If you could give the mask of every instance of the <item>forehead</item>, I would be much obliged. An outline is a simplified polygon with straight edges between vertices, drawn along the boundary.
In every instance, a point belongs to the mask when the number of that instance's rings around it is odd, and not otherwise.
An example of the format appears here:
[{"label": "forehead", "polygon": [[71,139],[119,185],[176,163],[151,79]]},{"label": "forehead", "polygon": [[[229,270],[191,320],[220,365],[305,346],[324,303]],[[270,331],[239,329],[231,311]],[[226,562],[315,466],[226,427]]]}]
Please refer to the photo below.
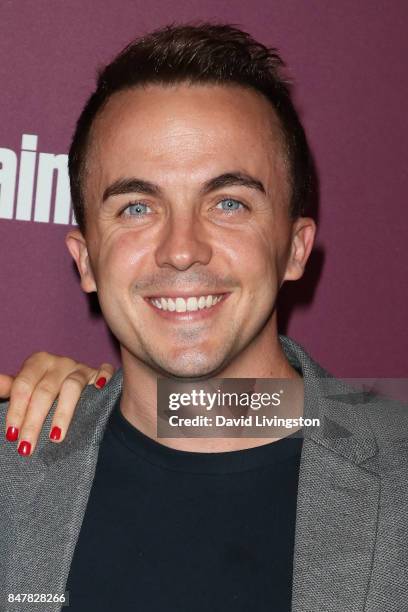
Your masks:
[{"label": "forehead", "polygon": [[238,169],[257,174],[262,174],[265,182],[273,180],[280,167],[285,166],[284,141],[278,118],[272,106],[264,96],[253,90],[236,85],[184,84],[141,86],[114,94],[96,118],[92,127],[86,165],[101,185],[126,175],[154,175],[156,180],[176,180],[203,181],[223,170]]}]

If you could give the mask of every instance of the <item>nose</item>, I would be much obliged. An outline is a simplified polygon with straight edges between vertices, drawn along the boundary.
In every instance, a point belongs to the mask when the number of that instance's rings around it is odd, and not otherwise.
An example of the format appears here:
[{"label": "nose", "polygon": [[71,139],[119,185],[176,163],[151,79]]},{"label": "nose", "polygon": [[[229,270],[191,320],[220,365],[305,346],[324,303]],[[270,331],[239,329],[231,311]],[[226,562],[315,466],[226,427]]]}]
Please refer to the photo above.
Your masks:
[{"label": "nose", "polygon": [[208,237],[198,219],[194,218],[192,215],[188,217],[179,215],[169,220],[168,226],[164,228],[161,240],[155,254],[156,262],[159,267],[171,267],[181,270],[186,270],[195,264],[207,265],[211,261],[212,251]]}]

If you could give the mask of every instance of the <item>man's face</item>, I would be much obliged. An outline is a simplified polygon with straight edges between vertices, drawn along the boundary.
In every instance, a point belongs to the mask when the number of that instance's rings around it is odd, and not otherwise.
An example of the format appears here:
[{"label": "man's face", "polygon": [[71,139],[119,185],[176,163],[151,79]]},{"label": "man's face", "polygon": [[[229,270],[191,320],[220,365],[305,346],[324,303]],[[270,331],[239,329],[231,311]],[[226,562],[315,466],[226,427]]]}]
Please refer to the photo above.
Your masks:
[{"label": "man's face", "polygon": [[176,376],[195,377],[218,373],[262,334],[268,333],[278,291],[283,280],[301,277],[301,269],[293,260],[297,228],[289,217],[290,191],[288,173],[278,121],[268,101],[255,92],[237,86],[195,85],[180,84],[176,86],[151,85],[114,94],[93,124],[83,185],[86,205],[87,236],[76,256],[84,290],[97,292],[105,320],[125,351],[158,371]]}]

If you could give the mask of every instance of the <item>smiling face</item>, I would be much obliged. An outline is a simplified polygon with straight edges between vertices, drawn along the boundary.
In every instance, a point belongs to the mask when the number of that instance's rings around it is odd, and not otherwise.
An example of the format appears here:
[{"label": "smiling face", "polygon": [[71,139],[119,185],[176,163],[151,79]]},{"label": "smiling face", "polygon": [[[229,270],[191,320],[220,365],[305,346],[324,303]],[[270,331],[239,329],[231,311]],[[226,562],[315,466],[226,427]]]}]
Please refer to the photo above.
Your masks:
[{"label": "smiling face", "polygon": [[275,304],[278,291],[283,281],[300,277],[312,246],[315,228],[312,219],[291,220],[289,214],[290,191],[287,166],[279,123],[269,102],[257,92],[237,86],[179,84],[170,86],[150,85],[114,94],[96,118],[92,127],[84,178],[87,228],[86,239],[76,230],[67,235],[67,244],[78,265],[84,291],[97,291],[104,318],[121,345],[124,361],[136,358],[159,373],[187,377],[214,375],[257,348],[258,359],[267,359],[259,350],[276,332]]}]

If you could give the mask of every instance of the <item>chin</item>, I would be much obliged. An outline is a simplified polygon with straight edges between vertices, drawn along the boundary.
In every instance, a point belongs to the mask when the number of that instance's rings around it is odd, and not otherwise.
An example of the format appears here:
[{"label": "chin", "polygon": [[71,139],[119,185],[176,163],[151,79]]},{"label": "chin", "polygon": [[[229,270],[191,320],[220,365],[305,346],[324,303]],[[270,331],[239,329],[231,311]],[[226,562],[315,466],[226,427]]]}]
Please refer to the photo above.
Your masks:
[{"label": "chin", "polygon": [[171,362],[166,360],[157,364],[163,374],[174,378],[191,379],[202,379],[215,377],[222,367],[222,364],[217,360],[209,359],[207,355],[198,355],[195,351],[194,355],[184,355],[174,359]]}]

